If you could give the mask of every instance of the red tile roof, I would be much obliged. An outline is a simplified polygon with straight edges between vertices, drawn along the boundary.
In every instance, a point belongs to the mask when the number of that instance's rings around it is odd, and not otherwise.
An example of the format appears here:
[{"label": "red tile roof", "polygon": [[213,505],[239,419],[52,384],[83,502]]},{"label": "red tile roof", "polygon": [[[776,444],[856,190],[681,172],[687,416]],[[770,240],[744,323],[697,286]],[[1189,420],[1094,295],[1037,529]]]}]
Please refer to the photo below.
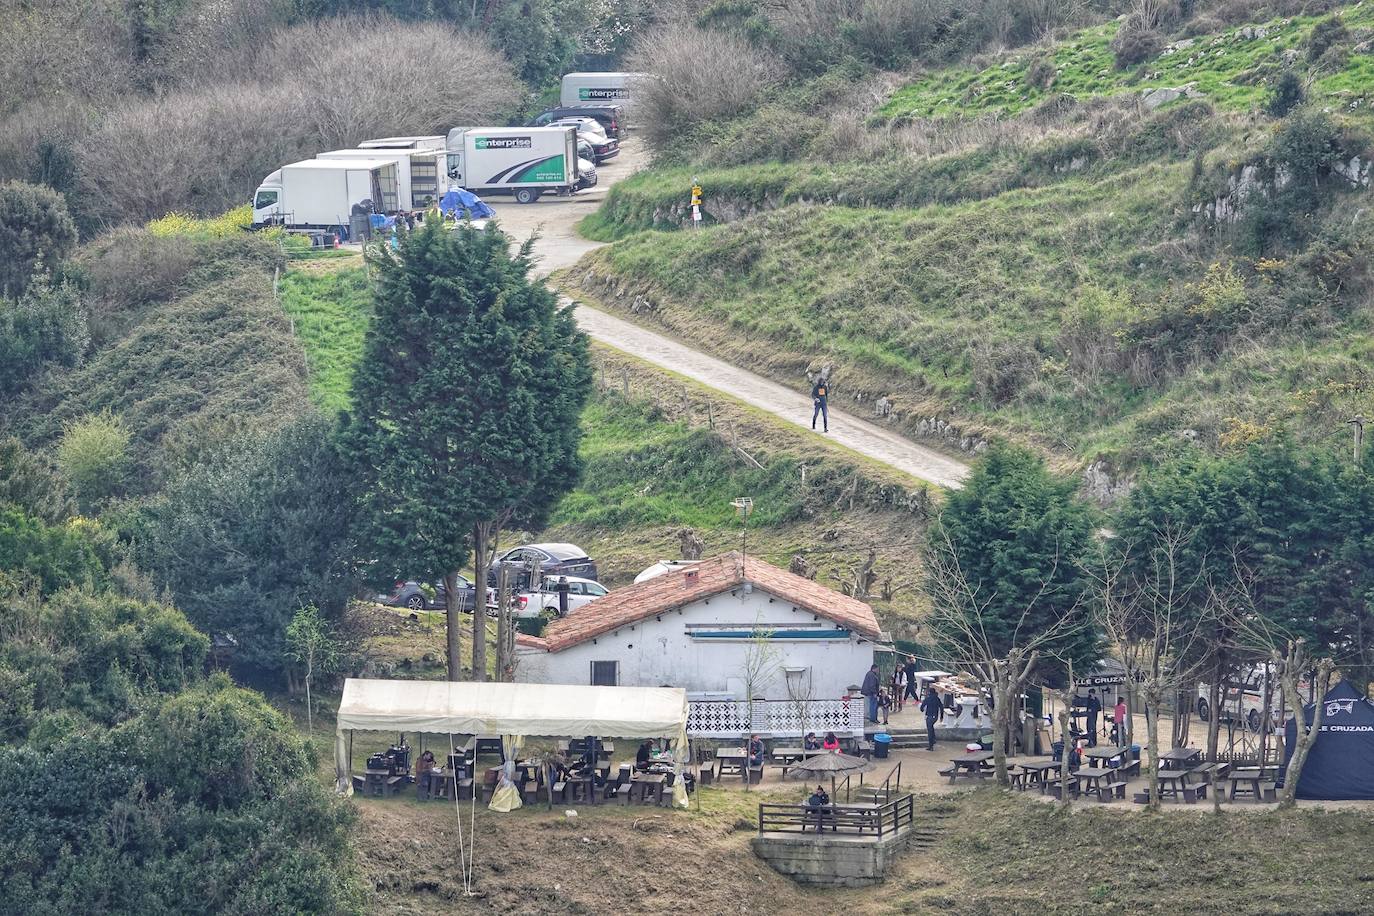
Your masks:
[{"label": "red tile roof", "polygon": [[567,617],[551,621],[540,638],[517,636],[517,644],[557,652],[618,628],[732,589],[747,581],[769,594],[837,623],[846,628],[870,638],[879,637],[879,626],[871,608],[864,603],[754,557],[747,557],[741,567],[739,555],[733,552],[702,561],[695,566],[673,571],[614,591]]}]

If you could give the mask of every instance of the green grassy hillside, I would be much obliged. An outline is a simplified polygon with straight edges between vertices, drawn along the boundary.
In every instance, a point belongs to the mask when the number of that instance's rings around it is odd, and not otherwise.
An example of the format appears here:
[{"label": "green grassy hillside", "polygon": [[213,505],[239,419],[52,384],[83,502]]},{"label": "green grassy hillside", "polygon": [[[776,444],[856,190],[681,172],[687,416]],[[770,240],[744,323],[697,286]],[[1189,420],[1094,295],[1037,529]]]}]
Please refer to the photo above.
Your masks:
[{"label": "green grassy hillside", "polygon": [[[890,90],[890,77],[873,78],[871,107],[856,111],[854,94],[805,106],[784,92],[720,129],[693,151],[616,187],[584,230],[613,241],[567,274],[588,299],[801,388],[809,372],[831,364],[835,396],[864,405],[886,403],[888,422],[915,437],[957,442],[993,436],[1030,441],[1072,467],[1098,461],[1127,470],[1195,445],[1224,450],[1282,430],[1306,441],[1345,436],[1348,415],[1369,407],[1363,358],[1370,350],[1368,259],[1374,239],[1366,216],[1370,138],[1366,129],[1374,14],[1358,3],[1327,17],[1302,17],[1175,35],[1140,64],[1117,69],[1112,48],[1117,22],[1077,31],[1064,41],[929,71]],[[1266,108],[1285,69],[1305,85],[1306,101],[1286,111]],[[683,232],[690,179],[705,187],[706,225]],[[1138,102],[1143,89],[1190,86],[1190,94],[1157,106]],[[756,134],[745,149],[718,141]]]},{"label": "green grassy hillside", "polygon": [[[730,501],[749,495],[757,508],[750,522],[750,549],[785,568],[794,556],[803,556],[821,580],[834,585],[850,581],[871,548],[878,548],[875,570],[879,584],[886,580],[887,597],[878,596],[877,606],[897,629],[918,613],[919,600],[905,581],[916,560],[918,536],[932,503],[925,489],[891,471],[870,465],[842,449],[821,445],[695,385],[673,379],[617,352],[597,347],[598,391],[583,415],[583,476],[577,488],[562,501],[545,532],[509,532],[507,537],[575,541],[597,558],[604,580],[621,585],[651,563],[680,556],[682,531],[689,529],[702,539],[708,554],[739,548],[741,528]],[[345,408],[350,377],[361,351],[372,303],[362,268],[330,263],[295,266],[282,277],[283,301],[310,365],[311,396],[324,407]]]}]

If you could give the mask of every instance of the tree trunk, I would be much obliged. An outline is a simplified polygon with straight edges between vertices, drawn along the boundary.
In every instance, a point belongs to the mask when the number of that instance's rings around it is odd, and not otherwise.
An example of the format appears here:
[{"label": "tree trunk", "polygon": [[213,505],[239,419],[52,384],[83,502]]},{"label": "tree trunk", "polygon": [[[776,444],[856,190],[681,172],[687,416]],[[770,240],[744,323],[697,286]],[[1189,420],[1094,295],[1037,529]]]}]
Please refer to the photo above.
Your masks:
[{"label": "tree trunk", "polygon": [[451,681],[461,680],[462,661],[461,654],[461,600],[457,583],[459,574],[455,569],[444,576],[446,595],[446,636],[447,678]]},{"label": "tree trunk", "polygon": [[487,680],[486,629],[486,592],[491,556],[490,545],[493,541],[494,525],[491,521],[481,521],[474,524],[473,531],[474,563],[474,591],[472,665],[472,679],[479,682]]},{"label": "tree trunk", "polygon": [[509,582],[508,569],[503,565],[497,572],[497,584],[496,601],[498,609],[497,622],[497,645],[495,681],[506,681],[509,662],[507,646],[509,621]]},{"label": "tree trunk", "polygon": [[[1325,704],[1319,701],[1314,703],[1313,721],[1310,728],[1304,728],[1304,711],[1297,685],[1303,665],[1297,664],[1301,656],[1301,648],[1291,643],[1281,677],[1284,691],[1294,709],[1296,736],[1295,748],[1286,770],[1284,787],[1279,800],[1279,808],[1290,808],[1295,806],[1297,788],[1301,772],[1311,748],[1319,735]],[[1334,666],[1331,659],[1323,658],[1317,664],[1316,675],[1312,681],[1313,695],[1323,699],[1329,687]]]},{"label": "tree trunk", "polygon": [[313,673],[313,649],[307,653],[307,665],[305,675],[305,688],[307,707],[308,734],[313,736],[313,709],[311,689],[311,685]]},{"label": "tree trunk", "polygon": [[1070,724],[1071,720],[1071,707],[1073,695],[1072,686],[1059,694],[1060,706],[1058,713],[1061,743],[1063,750],[1061,757],[1060,780],[1061,806],[1067,809],[1070,805],[1070,795],[1068,787],[1072,778],[1070,774],[1071,736]]},{"label": "tree trunk", "polygon": [[995,777],[998,785],[1005,787],[1010,785],[1007,769],[1007,757],[1004,739],[1007,728],[1010,699],[1014,690],[1008,671],[999,666],[996,676],[993,695],[993,746]]},{"label": "tree trunk", "polygon": [[1207,745],[1206,752],[1208,760],[1215,762],[1217,758],[1219,739],[1219,728],[1221,709],[1220,698],[1224,697],[1221,687],[1222,675],[1222,666],[1219,661],[1213,672],[1208,697],[1210,715],[1207,723]]},{"label": "tree trunk", "polygon": [[1149,800],[1148,805],[1150,810],[1157,811],[1161,809],[1161,800],[1159,796],[1159,713],[1162,703],[1164,690],[1148,684],[1144,691],[1146,699],[1147,742],[1150,759],[1147,772],[1148,778]]},{"label": "tree trunk", "polygon": [[1272,708],[1273,699],[1272,694],[1272,681],[1270,665],[1266,663],[1263,669],[1262,709],[1260,734],[1258,740],[1259,765],[1262,771],[1266,763],[1271,725],[1273,721]]}]

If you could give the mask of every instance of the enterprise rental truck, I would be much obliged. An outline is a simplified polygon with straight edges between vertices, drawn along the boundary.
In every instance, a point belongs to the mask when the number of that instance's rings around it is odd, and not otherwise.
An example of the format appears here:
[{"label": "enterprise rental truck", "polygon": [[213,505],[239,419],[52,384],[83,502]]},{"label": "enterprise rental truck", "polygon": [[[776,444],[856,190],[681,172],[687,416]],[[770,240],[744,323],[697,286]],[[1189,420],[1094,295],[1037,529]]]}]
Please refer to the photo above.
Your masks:
[{"label": "enterprise rental truck", "polygon": [[336,150],[319,154],[316,158],[322,160],[349,160],[382,159],[395,162],[397,166],[398,207],[402,210],[415,210],[424,209],[436,203],[448,189],[446,152],[441,139],[437,148],[405,149],[376,148]]},{"label": "enterprise rental truck", "polygon": [[533,203],[546,191],[569,195],[580,187],[576,129],[564,127],[517,127],[513,128],[478,128],[450,132],[448,139],[448,173],[452,183],[475,192],[513,194],[518,203]]},{"label": "enterprise rental truck", "polygon": [[336,160],[307,160],[284,166],[268,175],[255,192],[253,200],[253,228],[276,224],[294,230],[324,229],[333,230],[350,225],[350,214],[355,206],[365,207],[368,213],[390,213],[398,210],[397,165],[392,158]]},{"label": "enterprise rental truck", "polygon": [[579,72],[564,75],[562,79],[560,102],[562,106],[582,106],[612,103],[623,105],[627,115],[631,114],[634,82],[644,78],[645,74],[626,72]]}]

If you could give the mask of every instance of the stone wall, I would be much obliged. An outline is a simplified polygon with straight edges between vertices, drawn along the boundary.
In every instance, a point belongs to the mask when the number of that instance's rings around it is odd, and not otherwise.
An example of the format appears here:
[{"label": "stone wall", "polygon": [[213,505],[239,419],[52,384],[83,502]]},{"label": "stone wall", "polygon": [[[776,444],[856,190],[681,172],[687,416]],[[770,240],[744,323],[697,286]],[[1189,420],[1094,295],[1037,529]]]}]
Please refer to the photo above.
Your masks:
[{"label": "stone wall", "polygon": [[910,831],[905,830],[882,838],[825,834],[763,833],[752,840],[753,851],[776,871],[800,883],[828,886],[868,886],[880,883],[886,876],[887,869],[906,844]]}]

